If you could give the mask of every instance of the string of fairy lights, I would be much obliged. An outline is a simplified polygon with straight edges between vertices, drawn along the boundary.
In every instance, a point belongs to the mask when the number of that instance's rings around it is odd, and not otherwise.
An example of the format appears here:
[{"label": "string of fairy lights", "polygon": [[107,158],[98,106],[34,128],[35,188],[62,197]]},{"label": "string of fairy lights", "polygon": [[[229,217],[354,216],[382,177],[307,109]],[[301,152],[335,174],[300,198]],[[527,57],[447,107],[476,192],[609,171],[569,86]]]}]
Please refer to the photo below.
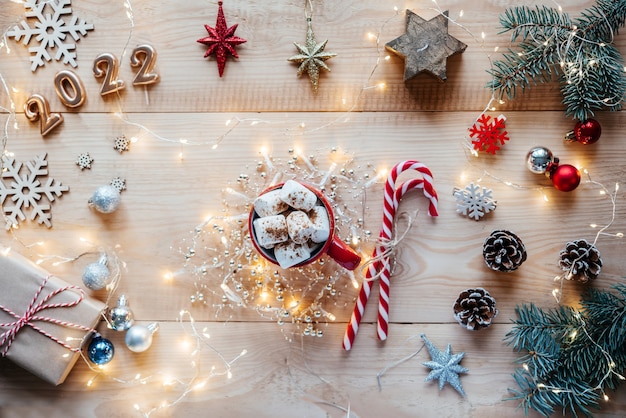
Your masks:
[{"label": "string of fairy lights", "polygon": [[[357,209],[348,214],[349,205],[342,206],[342,200],[349,195],[352,204],[364,211],[367,190],[382,181],[386,173],[385,168],[378,168],[369,163],[359,163],[356,156],[333,148],[321,153],[308,155],[299,149],[288,149],[286,157],[275,157],[263,148],[259,150],[259,161],[252,175],[242,173],[233,186],[224,189],[224,202],[234,213],[230,215],[208,217],[192,231],[191,245],[177,248],[185,259],[182,269],[164,276],[169,282],[189,274],[193,275],[195,292],[189,297],[192,304],[198,302],[216,309],[216,316],[225,308],[235,309],[250,308],[283,324],[289,322],[296,324],[303,335],[323,336],[321,323],[335,320],[335,314],[322,302],[327,299],[335,307],[343,309],[350,303],[334,284],[345,283],[358,288],[358,280],[353,273],[318,264],[296,272],[307,277],[316,277],[306,290],[311,293],[310,302],[304,305],[302,297],[285,302],[285,290],[273,284],[286,282],[283,277],[258,285],[257,277],[272,277],[271,266],[256,258],[249,247],[239,246],[251,200],[265,187],[287,177],[300,176],[314,180],[321,188],[329,184],[339,209],[341,234],[364,255],[370,252],[360,245],[373,245],[370,239],[371,232],[364,228],[362,215]],[[98,379],[105,378],[124,384],[155,385],[179,390],[177,396],[156,406],[145,408],[138,403],[133,406],[143,416],[171,407],[183,401],[188,394],[205,388],[208,380],[222,376],[231,378],[233,365],[247,353],[246,349],[231,360],[227,360],[209,341],[208,329],[199,329],[189,311],[182,308],[177,319],[185,336],[191,339],[190,365],[194,371],[191,379],[176,378],[162,372],[126,379],[108,374],[106,367],[92,365],[83,355],[84,361],[95,374],[85,384],[92,388]],[[296,132],[304,135],[329,128],[345,119],[346,114],[356,111],[364,95],[371,91],[384,91],[386,84],[382,81],[374,82],[379,66],[391,60],[380,45],[381,34],[389,23],[402,16],[397,6],[391,15],[384,20],[377,32],[366,32],[366,38],[374,42],[376,57],[364,83],[345,112],[328,122],[310,128],[303,122],[276,123],[258,117],[250,118],[230,117],[224,123],[224,131],[202,140],[187,138],[169,138],[132,119],[124,110],[122,96],[117,92],[118,111],[112,114],[138,133],[132,136],[133,143],[144,137],[179,145],[178,156],[182,161],[185,148],[191,146],[208,147],[213,151],[236,130],[263,124],[276,124],[279,135]],[[116,250],[98,248],[73,257],[41,255],[38,264],[54,260],[52,266],[75,261],[84,256],[106,252],[115,267],[114,279],[107,289],[106,306],[117,291],[125,264],[116,257]],[[611,219],[604,226],[591,224],[590,228],[597,230],[593,243],[606,236],[622,238],[624,234],[607,232],[616,219],[618,182],[612,191],[593,179],[587,170],[583,170],[587,177],[584,183],[599,189],[600,195],[608,197],[611,203]],[[11,96],[19,90],[8,84],[0,71],[0,83],[10,105],[0,108],[7,115],[3,125],[2,147],[3,155],[9,154],[8,145],[11,129],[19,130],[16,105]],[[480,168],[482,174],[475,182],[479,182],[486,178],[515,189],[540,191],[543,199],[548,200],[543,188],[512,182],[481,167],[477,162],[480,156],[471,147],[465,135],[462,142],[469,165]],[[576,62],[561,62],[570,81],[585,76],[585,65],[599,65],[578,53]],[[125,15],[129,23],[128,35],[120,57],[125,57],[134,34],[135,14],[131,0],[123,0]],[[461,10],[457,18],[447,17],[450,22],[465,31],[484,52],[491,65],[491,52],[485,51],[485,32],[478,38],[460,22],[464,14]],[[213,367],[207,375],[199,365],[203,349],[218,357],[221,368]],[[559,304],[564,281],[572,271],[557,276],[552,294]],[[496,109],[505,103],[492,91],[482,114]],[[249,275],[245,284],[230,273],[215,273],[228,270],[233,266]],[[222,274],[219,289],[211,288],[204,279],[209,274]],[[0,46],[8,56],[11,52],[7,40],[7,29],[3,34]],[[607,377],[618,373],[609,366],[614,363],[607,352],[602,350],[608,365]],[[269,294],[288,307],[256,302],[267,299]],[[222,297],[220,303],[210,304],[206,292]],[[43,244],[22,244],[15,231],[11,230],[14,239],[27,249]],[[566,392],[563,388],[548,387],[539,382],[538,387],[548,390]],[[437,0],[431,10],[444,14]],[[301,293],[306,289],[293,287],[291,293]],[[584,322],[576,332],[587,332]],[[332,159],[343,153],[344,159],[338,162]],[[617,98],[604,98],[603,102],[607,103]],[[568,46],[562,45],[565,57]],[[402,361],[406,361],[416,355],[418,351]],[[146,104],[150,98],[146,89]],[[97,244],[87,243],[94,249]]]}]

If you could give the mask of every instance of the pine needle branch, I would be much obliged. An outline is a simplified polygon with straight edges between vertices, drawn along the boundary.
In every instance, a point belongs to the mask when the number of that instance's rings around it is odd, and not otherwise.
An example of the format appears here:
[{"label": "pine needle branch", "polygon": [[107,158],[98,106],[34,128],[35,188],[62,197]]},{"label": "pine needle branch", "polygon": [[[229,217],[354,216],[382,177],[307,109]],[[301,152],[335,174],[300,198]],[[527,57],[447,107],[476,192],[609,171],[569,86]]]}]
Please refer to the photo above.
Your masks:
[{"label": "pine needle branch", "polygon": [[626,285],[616,285],[613,292],[605,290],[592,290],[581,302],[581,310],[565,307],[544,310],[532,304],[516,307],[517,319],[513,321],[514,326],[505,337],[505,341],[522,354],[517,361],[523,365],[512,374],[519,388],[509,389],[512,395],[509,399],[518,401],[526,414],[532,409],[547,417],[560,408],[564,414],[568,412],[576,418],[579,414],[590,417],[593,409],[599,408],[599,402],[607,389],[614,389],[626,379],[623,375],[626,365]]},{"label": "pine needle branch", "polygon": [[620,110],[626,91],[626,80],[624,76],[624,62],[619,52],[612,43],[615,34],[624,25],[626,18],[626,0],[598,0],[597,4],[584,11],[576,21],[572,21],[568,15],[557,9],[541,6],[533,8],[526,6],[509,8],[501,15],[500,22],[504,32],[511,32],[511,42],[519,41],[518,50],[509,49],[500,60],[495,60],[489,72],[493,77],[487,87],[498,93],[501,99],[505,96],[513,100],[519,88],[524,91],[533,83],[546,82],[552,79],[553,74],[558,74],[567,115],[580,120],[589,119],[599,109]]}]

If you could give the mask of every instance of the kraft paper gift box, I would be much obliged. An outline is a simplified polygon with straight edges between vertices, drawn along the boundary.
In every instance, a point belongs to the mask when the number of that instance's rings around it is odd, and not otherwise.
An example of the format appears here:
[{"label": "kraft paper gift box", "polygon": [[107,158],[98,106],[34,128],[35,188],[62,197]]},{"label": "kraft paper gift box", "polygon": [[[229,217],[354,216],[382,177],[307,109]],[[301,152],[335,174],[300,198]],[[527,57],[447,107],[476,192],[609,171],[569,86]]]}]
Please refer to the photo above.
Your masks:
[{"label": "kraft paper gift box", "polygon": [[[58,385],[64,381],[80,355],[81,344],[96,325],[105,306],[102,302],[81,294],[79,288],[51,275],[45,270],[15,252],[0,248],[0,352],[16,364],[51,384]],[[46,308],[35,312],[39,306]],[[31,318],[27,319],[30,306]],[[59,307],[50,307],[57,304],[64,305]],[[29,322],[20,327],[20,322]]]}]

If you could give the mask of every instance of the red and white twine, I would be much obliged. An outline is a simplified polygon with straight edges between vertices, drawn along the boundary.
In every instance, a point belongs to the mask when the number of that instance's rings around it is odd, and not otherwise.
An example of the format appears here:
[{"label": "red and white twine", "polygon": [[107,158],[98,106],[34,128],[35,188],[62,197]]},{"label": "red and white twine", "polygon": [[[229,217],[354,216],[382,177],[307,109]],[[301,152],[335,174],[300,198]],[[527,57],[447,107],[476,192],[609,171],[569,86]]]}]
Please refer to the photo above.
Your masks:
[{"label": "red and white twine", "polygon": [[[383,216],[383,223],[379,238],[379,242],[374,251],[364,279],[349,323],[343,339],[343,347],[346,351],[351,349],[359,327],[373,284],[374,278],[380,278],[380,293],[377,326],[377,335],[380,340],[385,340],[388,334],[389,306],[389,293],[391,270],[390,252],[387,243],[392,242],[394,221],[401,197],[410,190],[417,189],[422,189],[425,197],[430,200],[428,212],[430,216],[438,216],[437,206],[438,202],[437,194],[433,186],[432,172],[424,165],[417,161],[409,160],[397,164],[389,174],[385,186]],[[410,170],[417,171],[423,178],[404,181],[397,189],[395,185],[397,178],[402,172]]]},{"label": "red and white twine", "polygon": [[[50,277],[46,276],[43,280],[34,297],[23,315],[19,315],[10,309],[0,305],[0,309],[17,319],[15,321],[6,323],[0,323],[0,328],[9,328],[0,335],[0,345],[2,358],[6,356],[19,331],[25,327],[29,327],[64,347],[73,352],[79,352],[81,348],[71,346],[38,326],[34,322],[44,322],[56,324],[65,327],[83,330],[84,331],[92,331],[93,329],[82,325],[45,316],[37,315],[42,311],[49,309],[64,308],[70,308],[76,306],[83,300],[85,295],[83,290],[79,287],[70,285],[54,290],[46,296],[39,302],[36,302],[44,289]],[[47,303],[55,296],[68,290],[77,290],[79,293],[78,298],[71,302],[59,303]]]}]

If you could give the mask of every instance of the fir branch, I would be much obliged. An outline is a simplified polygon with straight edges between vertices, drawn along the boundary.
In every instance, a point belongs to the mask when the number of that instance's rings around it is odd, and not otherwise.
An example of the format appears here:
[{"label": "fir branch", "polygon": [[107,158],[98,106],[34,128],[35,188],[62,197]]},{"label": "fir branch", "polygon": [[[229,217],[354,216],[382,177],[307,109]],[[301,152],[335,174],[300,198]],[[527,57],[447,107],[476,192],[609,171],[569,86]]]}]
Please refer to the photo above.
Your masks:
[{"label": "fir branch", "polygon": [[492,81],[486,86],[503,97],[514,98],[518,87],[524,90],[532,83],[550,81],[552,73],[558,73],[567,115],[580,120],[590,118],[597,109],[619,110],[626,93],[623,59],[612,43],[614,34],[624,25],[626,18],[626,0],[598,0],[597,4],[582,12],[581,16],[573,22],[567,14],[556,9],[543,6],[531,7],[523,6],[506,9],[501,16],[500,23],[504,32],[511,32],[511,42],[519,41],[519,51],[511,49],[499,60],[494,61],[492,67],[488,72],[492,75]]},{"label": "fir branch", "polygon": [[599,408],[600,396],[608,389],[613,389],[625,379],[622,374],[626,367],[626,285],[616,285],[613,292],[605,290],[591,290],[581,302],[581,311],[566,307],[545,310],[537,307],[533,304],[518,306],[516,310],[519,319],[513,321],[514,325],[505,337],[505,341],[517,351],[524,352],[517,361],[523,365],[512,374],[519,388],[509,390],[512,395],[509,399],[518,401],[526,414],[532,409],[545,416],[549,416],[558,408],[575,416],[579,414],[591,416],[591,409]]}]

